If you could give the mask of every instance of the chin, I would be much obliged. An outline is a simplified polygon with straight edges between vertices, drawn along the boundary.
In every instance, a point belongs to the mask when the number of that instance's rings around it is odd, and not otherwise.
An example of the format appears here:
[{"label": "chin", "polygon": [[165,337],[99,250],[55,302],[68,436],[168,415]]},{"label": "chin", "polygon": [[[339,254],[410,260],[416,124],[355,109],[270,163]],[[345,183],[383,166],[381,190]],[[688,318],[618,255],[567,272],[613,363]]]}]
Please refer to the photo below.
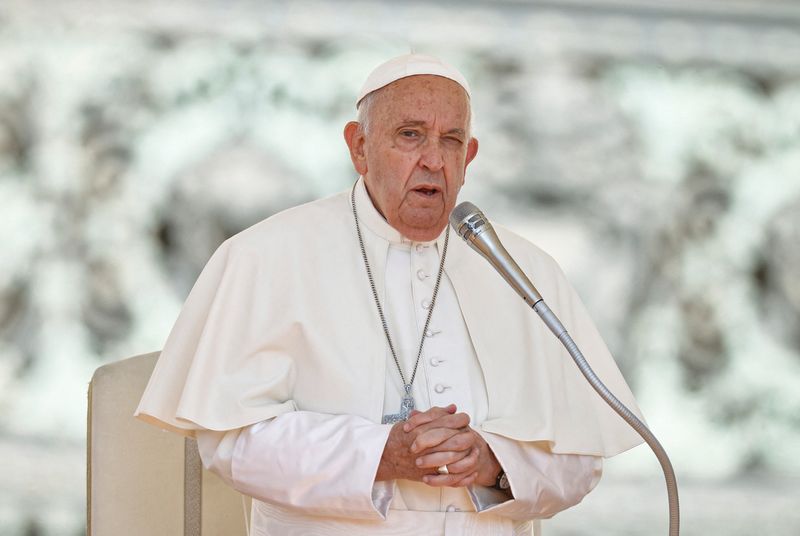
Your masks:
[{"label": "chin", "polygon": [[435,224],[429,225],[404,225],[399,230],[403,235],[412,240],[417,241],[426,242],[434,240],[440,235],[447,225],[447,220],[443,223],[439,222]]},{"label": "chin", "polygon": [[437,238],[449,223],[448,218],[450,213],[445,211],[445,207],[440,205],[434,208],[427,208],[423,209],[418,207],[405,207],[406,210],[401,210],[396,213],[396,222],[399,226],[392,225],[402,234],[409,239],[416,241],[431,241]]}]

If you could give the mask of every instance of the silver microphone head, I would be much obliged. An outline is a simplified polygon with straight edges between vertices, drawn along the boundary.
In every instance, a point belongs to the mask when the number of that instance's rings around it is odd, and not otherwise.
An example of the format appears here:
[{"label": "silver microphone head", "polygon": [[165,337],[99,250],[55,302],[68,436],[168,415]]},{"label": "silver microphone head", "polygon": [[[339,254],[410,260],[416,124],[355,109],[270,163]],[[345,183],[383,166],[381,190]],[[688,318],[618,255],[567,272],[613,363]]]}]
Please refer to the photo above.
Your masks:
[{"label": "silver microphone head", "polygon": [[484,232],[492,230],[492,226],[479,208],[469,201],[464,201],[455,207],[451,213],[449,219],[452,228],[461,238],[469,242],[472,237],[479,235]]},{"label": "silver microphone head", "polygon": [[527,303],[532,306],[542,300],[541,296],[527,277],[503,246],[495,231],[483,213],[474,204],[465,201],[456,206],[451,213],[449,219],[452,229],[474,250],[486,259]]}]

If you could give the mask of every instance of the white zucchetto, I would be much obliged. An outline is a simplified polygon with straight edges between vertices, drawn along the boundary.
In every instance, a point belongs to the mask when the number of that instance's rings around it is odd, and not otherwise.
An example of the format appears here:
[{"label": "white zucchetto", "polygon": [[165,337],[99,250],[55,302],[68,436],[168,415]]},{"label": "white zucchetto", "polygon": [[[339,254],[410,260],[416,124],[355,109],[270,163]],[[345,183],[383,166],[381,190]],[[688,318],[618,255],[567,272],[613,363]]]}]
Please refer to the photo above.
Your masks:
[{"label": "white zucchetto", "polygon": [[452,66],[433,56],[418,54],[407,54],[390,59],[378,66],[370,73],[360,91],[356,100],[356,108],[366,95],[393,82],[406,77],[418,75],[433,75],[447,78],[459,84],[471,98],[471,92],[468,84],[462,73]]}]

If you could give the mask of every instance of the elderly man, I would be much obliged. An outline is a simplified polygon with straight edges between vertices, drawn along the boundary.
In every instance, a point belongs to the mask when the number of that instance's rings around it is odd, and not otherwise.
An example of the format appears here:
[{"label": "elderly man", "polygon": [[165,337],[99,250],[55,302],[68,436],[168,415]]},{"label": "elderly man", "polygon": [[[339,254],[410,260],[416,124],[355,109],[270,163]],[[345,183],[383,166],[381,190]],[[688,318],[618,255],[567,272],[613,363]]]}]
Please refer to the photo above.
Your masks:
[{"label": "elderly man", "polygon": [[[346,124],[343,134],[359,179],[350,191],[282,212],[227,240],[214,254],[195,285],[168,340],[137,411],[138,417],[168,429],[196,437],[203,463],[237,489],[253,497],[252,534],[343,534],[498,535],[531,534],[538,521],[578,503],[599,481],[603,459],[640,443],[638,437],[592,392],[558,342],[484,261],[448,233],[448,218],[479,144],[470,134],[471,111],[469,86],[459,71],[429,56],[405,55],[381,64],[368,78],[357,101],[359,121]],[[503,241],[569,329],[599,375],[621,400],[635,409],[633,398],[584,308],[553,260],[527,241],[500,228]]]}]

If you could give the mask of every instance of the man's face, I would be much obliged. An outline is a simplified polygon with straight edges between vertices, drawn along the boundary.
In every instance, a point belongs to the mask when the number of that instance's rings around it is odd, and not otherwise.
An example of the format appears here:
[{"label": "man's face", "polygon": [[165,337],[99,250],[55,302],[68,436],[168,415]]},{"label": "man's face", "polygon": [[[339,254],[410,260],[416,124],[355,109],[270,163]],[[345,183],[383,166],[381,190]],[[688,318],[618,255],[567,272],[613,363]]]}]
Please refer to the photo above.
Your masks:
[{"label": "man's face", "polygon": [[453,81],[439,76],[420,75],[401,79],[390,84],[375,94],[369,112],[369,132],[365,135],[354,122],[347,125],[345,134],[356,169],[364,176],[367,189],[374,204],[391,226],[410,239],[420,241],[434,240],[446,226],[464,179],[465,168],[477,153],[477,140],[468,137],[470,111],[468,98],[463,88]]}]

